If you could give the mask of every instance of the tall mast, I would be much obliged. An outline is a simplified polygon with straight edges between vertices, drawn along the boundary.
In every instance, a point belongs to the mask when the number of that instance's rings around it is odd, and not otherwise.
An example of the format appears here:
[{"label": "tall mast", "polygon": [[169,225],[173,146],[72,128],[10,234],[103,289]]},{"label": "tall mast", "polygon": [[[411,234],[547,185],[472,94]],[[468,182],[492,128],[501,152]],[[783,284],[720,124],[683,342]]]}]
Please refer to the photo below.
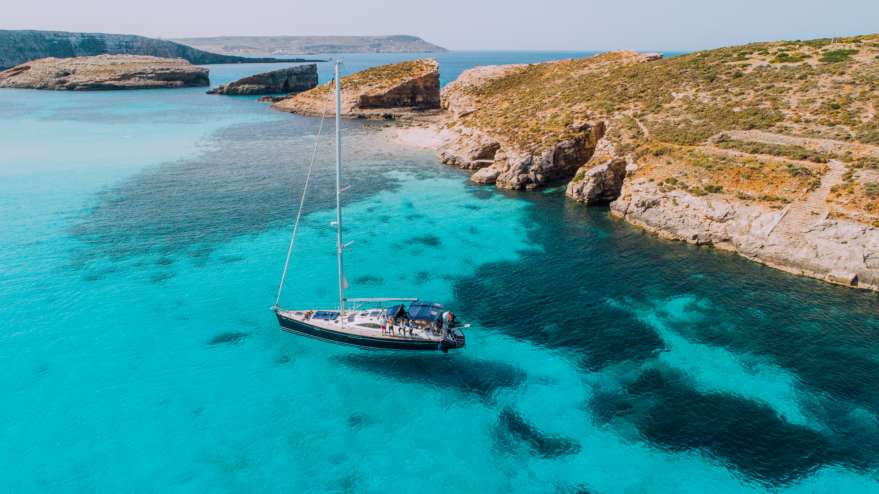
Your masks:
[{"label": "tall mast", "polygon": [[336,133],[335,137],[336,151],[336,208],[337,250],[339,301],[340,320],[344,325],[344,299],[345,281],[343,269],[342,221],[340,195],[341,195],[341,168],[342,164],[341,129],[341,92],[340,69],[341,61],[336,60],[334,68],[336,107],[336,117],[335,124]]}]

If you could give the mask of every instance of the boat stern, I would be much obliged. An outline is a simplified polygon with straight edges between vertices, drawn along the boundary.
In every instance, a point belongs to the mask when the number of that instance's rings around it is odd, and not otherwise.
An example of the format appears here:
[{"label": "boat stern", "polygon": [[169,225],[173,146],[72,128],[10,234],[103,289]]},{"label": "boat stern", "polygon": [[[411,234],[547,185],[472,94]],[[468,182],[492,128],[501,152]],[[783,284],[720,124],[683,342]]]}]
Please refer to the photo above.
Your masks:
[{"label": "boat stern", "polygon": [[453,328],[442,342],[441,349],[445,354],[450,350],[464,348],[466,344],[466,338],[463,332],[457,328]]}]

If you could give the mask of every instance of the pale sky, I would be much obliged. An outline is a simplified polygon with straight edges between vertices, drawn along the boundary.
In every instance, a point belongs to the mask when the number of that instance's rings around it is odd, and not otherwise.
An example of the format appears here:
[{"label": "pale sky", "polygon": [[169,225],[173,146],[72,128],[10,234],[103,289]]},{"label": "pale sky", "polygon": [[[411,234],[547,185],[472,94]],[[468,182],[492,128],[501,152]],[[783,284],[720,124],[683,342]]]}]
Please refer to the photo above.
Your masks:
[{"label": "pale sky", "polygon": [[0,15],[0,29],[33,29],[125,33],[157,37],[232,35],[293,35],[412,34],[451,49],[550,50],[598,50],[630,48],[648,50],[693,50],[755,41],[785,39],[804,39],[879,32],[879,0],[671,0],[651,1],[613,0],[429,0],[261,0],[254,2],[219,0],[153,0],[134,2],[115,0],[4,0]]}]

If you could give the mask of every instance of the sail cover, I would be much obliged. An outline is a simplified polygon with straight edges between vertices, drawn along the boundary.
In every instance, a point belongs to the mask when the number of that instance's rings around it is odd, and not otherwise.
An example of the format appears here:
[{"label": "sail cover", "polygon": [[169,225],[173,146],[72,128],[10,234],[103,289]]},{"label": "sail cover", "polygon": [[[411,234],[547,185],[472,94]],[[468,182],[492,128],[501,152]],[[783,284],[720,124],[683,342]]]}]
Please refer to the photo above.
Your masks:
[{"label": "sail cover", "polygon": [[406,313],[404,305],[400,304],[392,306],[386,309],[386,316],[395,318],[400,317],[405,317]]},{"label": "sail cover", "polygon": [[424,301],[417,301],[409,305],[409,317],[413,320],[436,321],[441,319],[444,309],[442,304]]}]

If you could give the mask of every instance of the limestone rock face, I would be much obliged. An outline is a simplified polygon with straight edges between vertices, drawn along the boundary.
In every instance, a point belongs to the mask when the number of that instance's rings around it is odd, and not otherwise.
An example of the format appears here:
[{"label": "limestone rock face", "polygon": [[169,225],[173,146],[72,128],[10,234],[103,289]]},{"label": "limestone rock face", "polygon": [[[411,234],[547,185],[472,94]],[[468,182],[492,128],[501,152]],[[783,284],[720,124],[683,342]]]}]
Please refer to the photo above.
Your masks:
[{"label": "limestone rock face", "polygon": [[439,151],[440,160],[445,163],[465,169],[480,170],[470,178],[477,183],[492,183],[501,188],[516,190],[534,189],[551,182],[572,177],[580,166],[587,162],[593,154],[596,144],[605,131],[603,122],[579,124],[574,137],[554,144],[549,149],[537,153],[505,148],[502,142],[495,140],[483,133],[470,129],[460,129],[459,138],[448,141]]},{"label": "limestone rock face", "polygon": [[160,88],[172,88],[209,85],[208,69],[194,66],[182,59],[169,59],[147,56],[121,55],[100,55],[91,57],[65,58],[46,58],[19,65],[0,73],[0,87],[60,90],[104,90]]},{"label": "limestone rock face", "polygon": [[296,93],[308,90],[317,86],[318,82],[317,64],[305,64],[258,74],[246,77],[234,82],[209,90],[207,94],[240,95],[263,95]]},{"label": "limestone rock face", "polygon": [[604,132],[604,126],[601,121],[594,125],[584,124],[578,129],[580,134],[573,138],[556,143],[550,149],[538,154],[510,152],[506,160],[498,160],[492,165],[498,169],[499,173],[496,183],[497,187],[517,190],[532,189],[545,185],[550,182],[570,178],[575,174],[579,167],[591,158],[598,140]]},{"label": "limestone rock face", "polygon": [[596,205],[607,204],[616,199],[620,194],[626,174],[627,160],[620,158],[614,158],[586,170],[582,175],[578,174],[575,179],[568,183],[566,191],[567,195],[587,205]]},{"label": "limestone rock face", "polygon": [[818,278],[832,283],[875,289],[879,286],[879,229],[849,220],[817,217],[805,224],[792,228],[785,223],[790,220],[787,209],[779,210],[758,204],[749,204],[729,197],[696,196],[681,190],[662,192],[656,184],[645,179],[625,181],[619,198],[610,204],[613,214],[665,238],[730,250],[755,261],[792,273]]},{"label": "limestone rock face", "polygon": [[[371,68],[342,78],[342,101],[341,108],[343,116],[351,118],[400,118],[410,113],[440,108],[440,89],[438,65],[435,60],[422,59]],[[333,106],[333,82],[330,82],[275,103],[273,107],[283,111],[312,115],[319,115],[327,111],[331,111]]]},{"label": "limestone rock face", "polygon": [[456,138],[447,140],[437,151],[440,161],[449,165],[468,170],[477,170],[492,164],[500,147],[499,142],[482,133],[475,131],[466,131],[467,135],[455,134]]}]

